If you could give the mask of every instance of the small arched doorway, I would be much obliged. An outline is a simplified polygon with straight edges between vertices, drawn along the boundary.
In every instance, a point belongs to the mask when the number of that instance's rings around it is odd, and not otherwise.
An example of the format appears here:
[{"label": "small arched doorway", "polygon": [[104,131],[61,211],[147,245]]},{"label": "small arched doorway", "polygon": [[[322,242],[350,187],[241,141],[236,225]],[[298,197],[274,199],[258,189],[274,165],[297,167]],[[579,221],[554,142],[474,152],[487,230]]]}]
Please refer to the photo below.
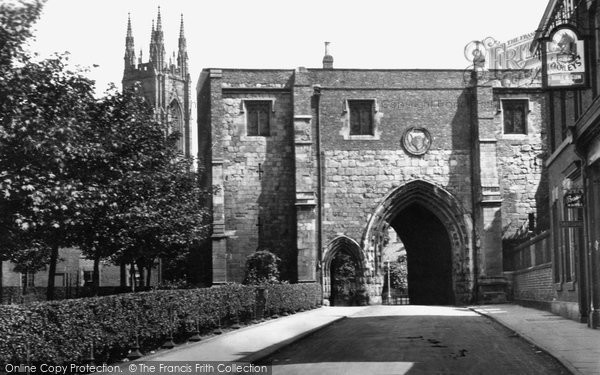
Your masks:
[{"label": "small arched doorway", "polygon": [[364,281],[364,258],[357,242],[346,236],[338,236],[328,244],[324,257],[323,266],[323,287],[324,299],[329,301],[331,305],[362,305],[367,303],[363,285]]},{"label": "small arched doorway", "polygon": [[358,305],[358,291],[359,289],[357,273],[358,266],[354,258],[346,251],[339,251],[333,258],[330,265],[331,291],[330,302],[332,306],[349,306]]}]

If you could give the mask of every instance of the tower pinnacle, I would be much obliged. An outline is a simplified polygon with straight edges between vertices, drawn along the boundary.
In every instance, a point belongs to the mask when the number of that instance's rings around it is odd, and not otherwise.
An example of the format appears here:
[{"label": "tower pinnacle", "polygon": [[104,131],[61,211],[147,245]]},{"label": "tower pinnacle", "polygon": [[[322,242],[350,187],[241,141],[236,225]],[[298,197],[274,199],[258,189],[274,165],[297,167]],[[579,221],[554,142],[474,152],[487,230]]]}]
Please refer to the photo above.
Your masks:
[{"label": "tower pinnacle", "polygon": [[135,68],[136,61],[135,57],[134,44],[134,39],[132,34],[131,19],[130,14],[128,14],[127,28],[125,45],[124,65],[124,69],[126,70]]},{"label": "tower pinnacle", "polygon": [[160,6],[158,6],[157,24],[156,31],[162,31],[162,24],[161,19]]},{"label": "tower pinnacle", "polygon": [[182,38],[184,38],[184,25],[183,14],[181,14],[180,27],[180,33],[179,37]]},{"label": "tower pinnacle", "polygon": [[180,33],[178,43],[177,66],[179,70],[182,77],[186,77],[188,70],[188,57],[187,53],[186,40],[184,34],[184,27],[183,14],[181,14],[180,29]]},{"label": "tower pinnacle", "polygon": [[157,17],[156,28],[155,30],[153,21],[152,32],[150,47],[150,60],[158,71],[162,71],[165,67],[165,59],[164,38],[162,28],[162,23],[161,18],[160,7],[158,7],[158,12]]}]

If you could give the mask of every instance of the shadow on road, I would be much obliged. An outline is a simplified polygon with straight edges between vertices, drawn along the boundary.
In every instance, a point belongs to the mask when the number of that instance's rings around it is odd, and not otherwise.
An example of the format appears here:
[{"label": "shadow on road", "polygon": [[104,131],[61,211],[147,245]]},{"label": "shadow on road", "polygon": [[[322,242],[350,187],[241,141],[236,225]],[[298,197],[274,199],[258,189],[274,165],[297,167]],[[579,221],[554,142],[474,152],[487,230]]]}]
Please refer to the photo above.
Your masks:
[{"label": "shadow on road", "polygon": [[375,306],[359,312],[285,348],[256,364],[273,364],[273,374],[471,374],[529,374],[533,375],[570,374],[556,360],[526,342],[512,332],[489,319],[481,316],[466,308],[439,306]]}]

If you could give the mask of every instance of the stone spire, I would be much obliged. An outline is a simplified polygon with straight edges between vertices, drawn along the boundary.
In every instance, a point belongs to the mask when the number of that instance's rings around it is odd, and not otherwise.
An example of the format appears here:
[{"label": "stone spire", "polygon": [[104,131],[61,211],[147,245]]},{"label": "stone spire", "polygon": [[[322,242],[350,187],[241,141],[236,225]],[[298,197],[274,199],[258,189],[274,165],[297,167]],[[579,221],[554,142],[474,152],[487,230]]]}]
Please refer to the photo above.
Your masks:
[{"label": "stone spire", "polygon": [[330,42],[325,42],[325,55],[322,62],[323,64],[323,69],[333,69],[333,60],[334,62],[333,55],[332,57],[329,53],[329,46]]},{"label": "stone spire", "polygon": [[160,6],[158,6],[157,23],[156,31],[158,31],[162,32],[162,24],[161,19]]},{"label": "stone spire", "polygon": [[180,28],[180,32],[178,42],[177,66],[182,77],[186,77],[188,73],[188,57],[187,53],[186,40],[184,34],[184,25],[183,14],[181,14]]},{"label": "stone spire", "polygon": [[135,57],[134,44],[134,39],[132,33],[131,21],[130,14],[128,14],[126,41],[124,60],[124,66],[125,70],[131,69],[135,68],[136,61]]},{"label": "stone spire", "polygon": [[160,7],[158,7],[158,12],[156,26],[156,30],[154,27],[154,21],[152,25],[152,30],[150,48],[150,61],[153,65],[158,71],[162,71],[164,67],[165,55],[164,41],[164,37],[162,29],[162,24],[160,11]]}]

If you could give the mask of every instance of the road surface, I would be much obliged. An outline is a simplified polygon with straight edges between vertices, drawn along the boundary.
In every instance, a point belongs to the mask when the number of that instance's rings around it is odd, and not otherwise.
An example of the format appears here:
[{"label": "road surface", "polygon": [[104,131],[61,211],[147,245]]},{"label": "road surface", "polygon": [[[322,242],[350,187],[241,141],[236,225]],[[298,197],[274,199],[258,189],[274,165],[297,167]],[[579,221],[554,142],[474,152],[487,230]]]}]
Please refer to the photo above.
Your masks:
[{"label": "road surface", "polygon": [[443,374],[534,375],[570,374],[556,360],[497,323],[466,308],[439,306],[374,306],[333,324],[279,351],[256,364],[273,364],[273,375],[282,374]]}]

